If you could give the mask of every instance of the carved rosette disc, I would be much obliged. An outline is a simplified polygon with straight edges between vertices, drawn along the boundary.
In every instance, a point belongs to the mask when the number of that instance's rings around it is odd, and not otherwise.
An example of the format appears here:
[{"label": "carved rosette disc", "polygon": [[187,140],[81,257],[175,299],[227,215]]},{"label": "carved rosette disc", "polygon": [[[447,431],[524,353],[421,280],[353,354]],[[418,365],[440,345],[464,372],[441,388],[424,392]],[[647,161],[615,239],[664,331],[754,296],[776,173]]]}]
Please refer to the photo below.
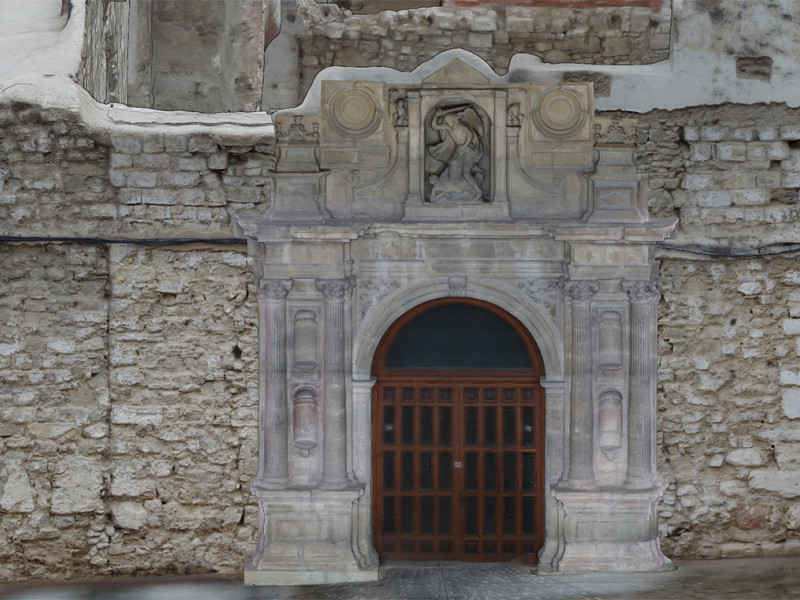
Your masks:
[{"label": "carved rosette disc", "polygon": [[533,119],[537,128],[550,137],[559,138],[567,137],[577,132],[585,123],[587,115],[582,98],[574,91],[567,88],[555,88],[545,92],[539,97],[533,115]]},{"label": "carved rosette disc", "polygon": [[335,92],[330,102],[329,123],[340,135],[361,137],[372,133],[377,127],[380,121],[378,107],[373,97],[365,90],[357,88],[343,88]]}]

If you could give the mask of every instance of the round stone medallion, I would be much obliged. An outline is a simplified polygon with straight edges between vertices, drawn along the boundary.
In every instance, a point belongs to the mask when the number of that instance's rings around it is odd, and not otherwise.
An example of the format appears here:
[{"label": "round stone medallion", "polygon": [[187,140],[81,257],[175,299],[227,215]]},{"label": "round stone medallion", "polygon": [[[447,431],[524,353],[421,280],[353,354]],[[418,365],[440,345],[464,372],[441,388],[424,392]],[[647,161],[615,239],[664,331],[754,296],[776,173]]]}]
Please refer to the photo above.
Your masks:
[{"label": "round stone medallion", "polygon": [[551,137],[562,138],[572,135],[582,127],[586,120],[586,113],[581,97],[574,91],[567,88],[556,88],[544,92],[538,100],[534,112],[534,123],[539,130]]},{"label": "round stone medallion", "polygon": [[364,136],[375,130],[379,121],[379,115],[376,103],[372,96],[365,90],[356,88],[345,88],[336,92],[333,96],[330,103],[329,123],[339,133],[346,136]]}]

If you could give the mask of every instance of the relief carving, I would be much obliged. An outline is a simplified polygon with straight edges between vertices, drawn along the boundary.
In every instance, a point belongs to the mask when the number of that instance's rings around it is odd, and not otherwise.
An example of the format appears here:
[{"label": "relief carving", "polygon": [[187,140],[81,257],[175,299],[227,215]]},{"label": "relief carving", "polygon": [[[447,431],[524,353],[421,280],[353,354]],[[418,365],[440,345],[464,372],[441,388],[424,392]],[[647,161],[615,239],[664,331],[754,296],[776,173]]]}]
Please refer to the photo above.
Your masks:
[{"label": "relief carving", "polygon": [[520,282],[519,286],[520,290],[545,309],[551,318],[557,319],[557,312],[559,303],[561,299],[560,281],[556,279],[537,279]]},{"label": "relief carving", "polygon": [[355,277],[346,277],[341,279],[333,279],[317,280],[316,285],[317,289],[322,292],[323,296],[326,301],[336,301],[343,300],[347,292],[355,286]]},{"label": "relief carving", "polygon": [[397,127],[408,127],[408,108],[406,99],[399,91],[393,90],[390,94],[390,100],[394,106],[393,119],[393,124]]},{"label": "relief carving", "polygon": [[631,302],[647,303],[653,301],[657,301],[661,295],[659,282],[643,280],[637,281],[626,281],[622,283],[622,289],[628,296]]},{"label": "relief carving", "polygon": [[279,140],[285,142],[298,142],[319,141],[319,122],[313,122],[311,131],[307,130],[302,116],[297,115],[293,117],[293,121],[289,126],[288,131],[285,131],[280,121],[276,120],[275,126],[276,130],[276,135]]},{"label": "relief carving", "polygon": [[599,284],[597,281],[583,280],[573,280],[564,283],[563,290],[566,298],[574,302],[590,302],[594,296],[599,290]]},{"label": "relief carving", "polygon": [[594,140],[596,143],[619,144],[636,144],[638,140],[638,128],[636,119],[607,119],[599,118],[595,120],[594,131]]},{"label": "relief carving", "polygon": [[293,284],[293,280],[273,279],[261,279],[259,282],[259,290],[267,299],[275,301],[281,301],[285,299],[291,290]]},{"label": "relief carving", "polygon": [[374,132],[380,124],[382,114],[375,99],[366,86],[356,87],[357,83],[352,86],[342,87],[331,94],[326,104],[328,123],[339,135],[352,138],[358,138],[367,136]]},{"label": "relief carving", "polygon": [[383,280],[365,280],[360,282],[358,299],[360,309],[359,311],[360,319],[363,320],[371,308],[391,293],[401,287],[400,283],[397,281],[388,282]]},{"label": "relief carving", "polygon": [[533,121],[537,129],[551,138],[566,138],[578,133],[586,122],[587,118],[586,108],[580,94],[566,86],[545,91],[539,98],[533,113]]},{"label": "relief carving", "polygon": [[488,160],[485,160],[488,119],[483,119],[479,113],[480,108],[468,102],[441,105],[435,109],[428,123],[427,136],[426,176],[429,202],[473,202],[488,201]]},{"label": "relief carving", "polygon": [[519,102],[515,102],[508,105],[507,120],[507,127],[520,127],[522,122],[523,116],[521,113],[520,104]]}]

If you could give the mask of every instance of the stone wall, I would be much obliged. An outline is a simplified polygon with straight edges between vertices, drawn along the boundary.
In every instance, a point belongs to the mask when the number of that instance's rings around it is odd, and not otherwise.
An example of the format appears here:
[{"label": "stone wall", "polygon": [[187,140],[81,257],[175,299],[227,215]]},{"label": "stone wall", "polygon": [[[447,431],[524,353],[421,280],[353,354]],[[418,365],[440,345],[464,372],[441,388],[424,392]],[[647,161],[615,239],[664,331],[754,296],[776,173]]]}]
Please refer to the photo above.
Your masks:
[{"label": "stone wall", "polygon": [[[198,244],[167,248],[127,243],[0,243],[0,455],[0,580],[79,578],[136,573],[238,572],[254,547],[257,517],[247,485],[256,472],[257,359],[255,298],[245,247]],[[268,146],[219,145],[207,134],[165,136],[163,132],[114,133],[90,131],[71,114],[16,105],[0,110],[0,139],[5,160],[0,167],[0,219],[6,236],[107,237],[143,240],[185,233],[230,237],[230,216],[247,207],[265,210],[265,171],[275,150]]]},{"label": "stone wall", "polygon": [[[238,573],[255,544],[256,511],[246,485],[255,473],[257,364],[255,298],[244,247],[200,245],[165,248],[126,244],[0,244],[0,446],[0,580],[72,578],[118,574],[207,572]],[[656,111],[640,116],[640,171],[649,175],[651,213],[681,218],[680,229],[668,244],[695,252],[755,254],[742,258],[700,255],[662,249],[659,349],[660,470],[669,487],[660,507],[662,542],[667,555],[682,558],[792,554],[800,552],[800,336],[800,273],[792,256],[757,256],[756,245],[796,241],[800,176],[800,111],[777,105],[724,105],[667,112]],[[5,106],[1,116],[0,217],[5,235],[99,236],[131,239],[194,235],[228,237],[231,214],[267,208],[274,149],[268,137],[119,125],[113,135],[84,126],[71,113]]]},{"label": "stone wall", "polygon": [[[647,64],[666,59],[669,55],[671,14],[668,2],[657,10],[644,6],[557,8],[551,6],[433,7],[396,11],[383,11],[376,14],[354,14],[333,4],[319,4],[312,0],[299,0],[296,13],[289,12],[283,16],[285,24],[296,38],[299,55],[300,99],[319,71],[328,66],[385,66],[409,72],[428,59],[449,48],[465,48],[484,58],[497,72],[502,73],[507,69],[510,58],[516,53],[531,53],[550,63],[619,64]],[[302,26],[293,23],[296,18],[302,22]],[[267,49],[267,63],[271,59]]]},{"label": "stone wall", "polygon": [[267,134],[252,133],[244,143],[235,133],[202,133],[164,128],[151,129],[120,126],[111,134],[107,130],[90,132],[69,113],[55,110],[40,110],[27,106],[0,106],[0,149],[6,158],[0,165],[0,221],[6,225],[4,233],[18,235],[123,236],[127,238],[148,237],[174,237],[182,232],[201,232],[204,236],[230,237],[231,216],[243,211],[265,209],[268,205],[269,183],[267,174],[274,161],[275,149]]},{"label": "stone wall", "polygon": [[799,247],[797,202],[800,177],[800,110],[778,105],[727,105],[668,112],[657,111],[641,117],[640,170],[649,174],[651,213],[681,218],[679,230],[667,244],[686,248],[689,252],[662,251],[663,298],[659,317],[659,382],[660,472],[669,485],[660,507],[662,544],[667,556],[701,558],[797,554],[800,550],[800,513],[796,500],[800,493],[800,319],[800,275],[794,254],[769,256]]},{"label": "stone wall", "polygon": [[3,267],[0,276],[0,453],[3,457],[0,476],[0,580],[88,575],[93,565],[92,548],[109,542],[103,495],[108,475],[106,459],[109,448],[109,407],[107,346],[108,274],[107,253],[102,248],[73,245],[0,245],[0,257]]}]

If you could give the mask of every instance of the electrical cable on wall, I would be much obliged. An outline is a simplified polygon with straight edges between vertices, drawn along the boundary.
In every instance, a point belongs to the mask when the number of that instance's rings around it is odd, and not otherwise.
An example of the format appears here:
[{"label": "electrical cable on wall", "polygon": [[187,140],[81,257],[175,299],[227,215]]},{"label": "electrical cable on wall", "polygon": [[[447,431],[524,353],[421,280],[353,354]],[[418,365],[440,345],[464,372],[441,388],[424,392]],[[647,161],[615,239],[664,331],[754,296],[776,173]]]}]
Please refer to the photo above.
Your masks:
[{"label": "electrical cable on wall", "polygon": [[655,245],[659,249],[686,253],[703,256],[722,258],[754,258],[792,254],[800,251],[800,242],[776,242],[750,248],[740,248],[733,246],[709,246],[698,244],[688,244],[682,245],[659,242]]}]

